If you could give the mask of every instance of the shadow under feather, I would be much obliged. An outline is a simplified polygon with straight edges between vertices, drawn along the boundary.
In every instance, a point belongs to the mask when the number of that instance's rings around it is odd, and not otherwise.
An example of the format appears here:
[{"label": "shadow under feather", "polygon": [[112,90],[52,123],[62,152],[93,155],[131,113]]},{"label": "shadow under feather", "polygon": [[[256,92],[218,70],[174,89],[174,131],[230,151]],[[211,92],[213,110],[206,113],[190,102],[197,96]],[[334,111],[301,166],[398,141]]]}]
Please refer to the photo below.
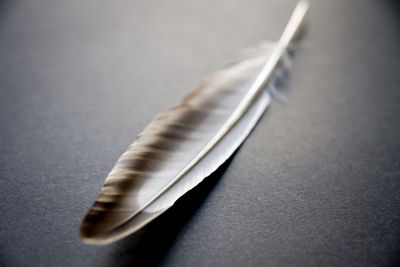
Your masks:
[{"label": "shadow under feather", "polygon": [[111,262],[105,264],[112,266],[116,265],[129,266],[135,265],[142,266],[154,266],[159,264],[165,256],[178,235],[191,218],[201,206],[209,194],[215,187],[227,169],[236,153],[236,152],[213,173],[202,181],[201,183],[183,196],[168,210],[153,221],[135,233],[119,242],[117,248],[111,253]]}]

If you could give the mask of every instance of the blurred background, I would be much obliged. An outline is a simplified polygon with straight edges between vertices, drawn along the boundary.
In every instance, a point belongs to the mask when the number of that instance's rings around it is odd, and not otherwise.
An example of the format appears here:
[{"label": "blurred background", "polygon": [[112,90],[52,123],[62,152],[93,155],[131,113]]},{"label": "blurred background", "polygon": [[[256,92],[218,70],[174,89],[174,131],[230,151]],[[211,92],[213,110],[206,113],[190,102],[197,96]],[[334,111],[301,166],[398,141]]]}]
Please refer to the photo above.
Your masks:
[{"label": "blurred background", "polygon": [[176,104],[206,77],[247,48],[256,45],[262,40],[278,40],[297,1],[234,1],[230,0],[206,1],[52,1],[48,0],[14,1],[3,0],[0,7],[0,266],[105,266],[128,265],[205,266],[315,265],[395,265],[399,262],[400,204],[400,64],[399,5],[396,1],[348,0],[331,1],[325,0],[311,1],[308,29],[293,58],[293,67],[285,89],[286,104],[274,102],[248,139],[230,161],[161,217],[137,233],[117,243],[102,247],[81,244],[78,235],[78,225],[100,190],[106,176],[118,157],[156,114]]}]

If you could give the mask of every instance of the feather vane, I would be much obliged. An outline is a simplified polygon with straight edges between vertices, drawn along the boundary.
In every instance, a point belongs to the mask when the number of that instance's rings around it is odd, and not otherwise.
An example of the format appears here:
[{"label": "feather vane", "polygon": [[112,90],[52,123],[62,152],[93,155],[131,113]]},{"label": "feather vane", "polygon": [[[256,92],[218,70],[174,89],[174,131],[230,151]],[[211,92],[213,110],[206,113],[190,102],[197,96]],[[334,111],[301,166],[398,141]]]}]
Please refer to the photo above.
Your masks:
[{"label": "feather vane", "polygon": [[270,93],[264,89],[272,80],[282,62],[282,58],[296,36],[300,25],[308,8],[308,2],[300,2],[293,15],[278,44],[261,46],[246,57],[227,66],[210,77],[199,87],[184,99],[182,103],[158,115],[137,137],[117,162],[109,174],[97,199],[84,219],[80,231],[81,238],[84,242],[94,244],[106,244],[117,240],[134,232],[158,216],[174,204],[176,200],[195,186],[212,173],[231,156],[249,134],[270,103]]}]

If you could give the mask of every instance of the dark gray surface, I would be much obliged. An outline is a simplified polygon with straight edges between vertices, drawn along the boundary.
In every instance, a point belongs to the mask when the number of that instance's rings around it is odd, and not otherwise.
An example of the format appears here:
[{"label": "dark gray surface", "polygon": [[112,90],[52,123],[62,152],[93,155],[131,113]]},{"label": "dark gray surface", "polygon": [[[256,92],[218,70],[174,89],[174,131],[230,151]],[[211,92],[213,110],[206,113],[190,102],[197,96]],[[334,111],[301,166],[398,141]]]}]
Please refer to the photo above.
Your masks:
[{"label": "dark gray surface", "polygon": [[296,1],[200,1],[193,3],[182,1],[148,1],[144,3],[125,1],[1,1],[0,6],[0,177],[0,266],[100,266],[139,263],[186,266],[329,265],[394,265],[399,261],[400,206],[400,61],[399,8],[395,1],[313,1],[310,16],[310,28],[296,56],[286,94],[289,100],[286,105],[275,103],[229,164],[188,195],[171,210],[140,232],[109,246],[97,247],[81,244],[77,234],[80,221],[99,191],[106,175],[115,161],[133,139],[157,113],[175,104],[205,77],[244,48],[253,46],[260,39],[277,39]]}]

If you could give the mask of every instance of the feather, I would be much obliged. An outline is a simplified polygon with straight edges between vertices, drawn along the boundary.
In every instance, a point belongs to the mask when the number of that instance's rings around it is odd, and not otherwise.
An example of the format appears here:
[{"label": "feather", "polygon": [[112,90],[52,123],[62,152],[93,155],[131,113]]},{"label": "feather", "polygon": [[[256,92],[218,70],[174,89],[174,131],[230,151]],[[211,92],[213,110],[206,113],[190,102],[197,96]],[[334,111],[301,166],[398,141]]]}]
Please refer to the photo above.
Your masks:
[{"label": "feather", "polygon": [[270,91],[264,88],[271,86],[285,55],[298,35],[308,7],[308,2],[301,1],[297,6],[279,42],[273,45],[262,45],[241,59],[227,66],[210,77],[199,87],[184,99],[182,103],[158,115],[138,136],[116,163],[106,179],[99,195],[83,221],[80,230],[80,235],[83,242],[94,244],[105,244],[113,242],[136,231],[165,211],[174,204],[176,200],[198,184],[213,172],[231,156],[249,134],[271,101]]}]

